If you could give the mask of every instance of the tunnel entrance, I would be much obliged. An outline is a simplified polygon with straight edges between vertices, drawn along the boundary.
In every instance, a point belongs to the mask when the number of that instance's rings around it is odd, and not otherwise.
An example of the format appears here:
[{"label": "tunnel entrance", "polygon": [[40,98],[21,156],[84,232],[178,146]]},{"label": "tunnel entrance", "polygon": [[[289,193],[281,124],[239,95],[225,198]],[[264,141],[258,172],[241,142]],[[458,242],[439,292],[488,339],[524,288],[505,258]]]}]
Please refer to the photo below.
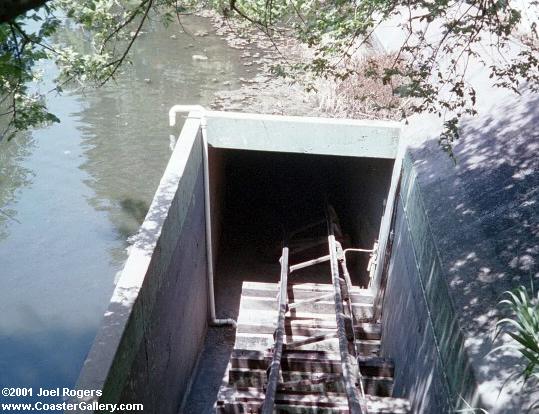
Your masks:
[{"label": "tunnel entrance", "polygon": [[[100,388],[110,401],[141,402],[160,412],[215,413],[214,403],[226,411],[246,406],[229,392],[255,387],[257,393],[237,396],[259,405],[267,373],[268,352],[278,355],[273,336],[277,325],[282,326],[282,311],[276,316],[276,304],[284,313],[286,358],[298,371],[283,367],[288,378],[312,378],[313,359],[330,369],[337,362],[347,365],[352,354],[341,351],[348,346],[358,358],[358,379],[346,380],[347,391],[360,384],[369,400],[389,413],[387,405],[404,401],[381,401],[391,394],[393,365],[379,364],[382,332],[376,300],[383,291],[383,266],[377,265],[371,289],[360,289],[370,283],[366,267],[370,251],[348,257],[342,247],[372,248],[377,236],[380,240],[378,262],[386,263],[391,219],[402,163],[401,124],[385,121],[295,117],[210,111],[198,106],[175,105],[169,112],[170,126],[175,127],[178,113],[189,111],[178,138],[171,134],[175,146],[149,210],[134,242],[97,336],[78,381],[77,389]],[[325,242],[301,249],[289,243],[289,248],[280,250],[283,234],[319,220],[323,225],[300,234],[299,247],[310,238]],[[328,237],[325,212],[332,227],[341,233]],[[343,334],[341,303],[347,317],[345,340]],[[298,395],[287,396],[287,402],[302,403]],[[328,403],[345,407],[339,395]],[[367,369],[365,383],[359,379],[359,369]],[[313,267],[296,263],[315,258]],[[343,385],[337,374],[329,383]]]},{"label": "tunnel entrance", "polygon": [[[367,158],[215,148],[210,147],[209,160],[215,268],[215,302],[220,316],[237,320],[239,315],[242,290],[246,283],[279,283],[280,258],[283,234],[324,219],[325,202],[332,206],[340,224],[343,247],[372,248],[378,235],[385,202],[388,195],[394,162],[393,159]],[[203,352],[185,408],[186,412],[211,412],[223,377],[228,370],[227,365],[236,343],[243,340],[250,341],[249,334],[238,333],[235,329],[209,328]],[[310,283],[331,284],[331,278],[327,262],[294,273],[292,284]],[[354,254],[347,259],[353,286],[366,288],[369,282],[367,267],[369,254]],[[327,243],[294,254],[294,247],[289,248],[291,264],[328,254]],[[308,230],[304,237],[320,236],[327,239],[327,229],[322,225]]]},{"label": "tunnel entrance", "polygon": [[[394,160],[305,154],[236,150],[212,149],[211,159],[218,159],[219,166],[212,171],[219,179],[220,191],[214,191],[213,207],[221,210],[216,219],[220,220],[218,239],[217,261],[235,251],[249,251],[261,260],[272,263],[278,262],[283,235],[323,218],[326,200],[334,208],[342,229],[344,243],[343,247],[358,247],[371,249],[378,236],[381,218],[390,183]],[[353,283],[361,287],[368,285],[367,255],[350,255],[350,266]]]}]

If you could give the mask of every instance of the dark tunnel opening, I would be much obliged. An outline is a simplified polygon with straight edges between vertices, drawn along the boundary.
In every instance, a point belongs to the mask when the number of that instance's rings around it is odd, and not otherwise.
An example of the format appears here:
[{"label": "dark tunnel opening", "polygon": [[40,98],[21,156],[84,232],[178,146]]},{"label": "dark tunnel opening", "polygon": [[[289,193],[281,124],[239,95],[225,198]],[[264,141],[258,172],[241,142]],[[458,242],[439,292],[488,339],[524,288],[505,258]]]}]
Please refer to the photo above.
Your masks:
[{"label": "dark tunnel opening", "polygon": [[[219,160],[212,173],[219,178],[220,189],[212,201],[219,222],[216,238],[219,242],[217,258],[246,256],[246,262],[258,261],[275,265],[276,269],[271,281],[278,277],[278,261],[284,233],[289,240],[292,263],[327,254],[327,245],[305,250],[294,256],[294,248],[308,238],[328,236],[324,223],[326,202],[333,207],[338,218],[342,232],[341,241],[344,247],[372,248],[377,237],[390,182],[394,160],[305,154],[213,149],[211,160]],[[354,285],[366,287],[368,283],[367,264],[370,256],[364,254],[350,254],[347,258]],[[291,235],[293,231],[317,221],[322,221],[321,225],[310,229],[293,239]]]}]

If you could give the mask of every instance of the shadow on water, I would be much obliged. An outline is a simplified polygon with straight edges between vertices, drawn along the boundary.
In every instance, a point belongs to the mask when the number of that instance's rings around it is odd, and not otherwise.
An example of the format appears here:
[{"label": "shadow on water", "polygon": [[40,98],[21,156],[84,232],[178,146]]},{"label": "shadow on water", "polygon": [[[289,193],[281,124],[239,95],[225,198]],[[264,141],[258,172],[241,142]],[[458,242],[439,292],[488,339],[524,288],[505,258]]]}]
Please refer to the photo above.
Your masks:
[{"label": "shadow on water", "polygon": [[30,154],[35,145],[31,134],[21,134],[9,142],[0,142],[0,241],[9,236],[9,225],[18,222],[17,217],[17,209],[13,205],[17,199],[17,192],[31,184],[34,173],[31,169],[22,165],[22,161]]},{"label": "shadow on water", "polygon": [[121,200],[120,204],[122,209],[125,213],[133,218],[140,224],[142,223],[147,212],[148,212],[149,206],[148,204],[140,200],[128,199]]},{"label": "shadow on water", "polygon": [[530,392],[523,392],[510,381],[505,390],[514,398],[513,402],[504,401],[507,396],[498,397],[499,386],[523,364],[513,349],[490,353],[493,348],[492,337],[500,313],[497,304],[504,292],[522,284],[529,287],[531,280],[539,279],[539,156],[539,134],[536,127],[539,123],[539,98],[523,89],[522,95],[495,106],[487,115],[463,122],[460,141],[455,145],[456,167],[439,148],[435,139],[410,151],[416,169],[423,200],[439,251],[442,264],[461,326],[466,334],[467,351],[476,367],[481,366],[475,372],[489,401],[489,405],[503,407],[507,410],[519,406],[518,399],[523,398],[525,408],[529,402],[539,397]]},{"label": "shadow on water", "polygon": [[[121,210],[119,214],[120,218],[116,224],[116,230],[118,234],[118,238],[123,241],[123,245],[126,246],[130,243],[130,238],[135,234],[142,223],[150,206],[147,202],[140,200],[135,200],[130,198],[126,198],[119,201],[120,208]],[[123,254],[123,250],[119,252],[119,255]]]}]

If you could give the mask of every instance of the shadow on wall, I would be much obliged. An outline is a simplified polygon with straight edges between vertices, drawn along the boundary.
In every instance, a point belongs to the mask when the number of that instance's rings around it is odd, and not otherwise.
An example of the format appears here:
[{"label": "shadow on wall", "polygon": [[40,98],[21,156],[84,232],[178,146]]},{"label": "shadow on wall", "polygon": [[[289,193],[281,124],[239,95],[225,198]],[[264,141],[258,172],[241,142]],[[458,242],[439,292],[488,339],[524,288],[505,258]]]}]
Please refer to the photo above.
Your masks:
[{"label": "shadow on wall", "polygon": [[455,146],[456,166],[439,147],[435,139],[410,150],[424,204],[436,243],[455,309],[459,315],[460,323],[466,337],[467,349],[485,401],[491,407],[526,406],[534,397],[522,392],[522,403],[504,401],[511,397],[505,393],[519,395],[520,387],[509,384],[498,398],[500,386],[520,363],[514,350],[492,353],[492,334],[499,316],[497,305],[504,291],[512,289],[519,285],[530,286],[530,281],[539,277],[538,259],[539,251],[539,130],[539,97],[524,91],[522,95],[508,100],[490,110],[487,115],[464,121],[461,130],[461,138]]},{"label": "shadow on wall", "polygon": [[[416,266],[413,250],[412,236],[409,229],[402,201],[399,201],[395,223],[395,238],[392,248],[393,253],[388,271],[389,277],[385,295],[382,325],[384,332],[382,340],[382,355],[395,359],[395,382],[393,392],[394,396],[408,398],[416,414],[428,414],[433,413],[450,414],[452,404],[449,387],[443,375],[444,368],[442,360],[438,354],[432,327],[429,322],[429,310],[425,302],[420,282],[422,278]],[[436,312],[448,314],[441,303],[437,303]]]}]

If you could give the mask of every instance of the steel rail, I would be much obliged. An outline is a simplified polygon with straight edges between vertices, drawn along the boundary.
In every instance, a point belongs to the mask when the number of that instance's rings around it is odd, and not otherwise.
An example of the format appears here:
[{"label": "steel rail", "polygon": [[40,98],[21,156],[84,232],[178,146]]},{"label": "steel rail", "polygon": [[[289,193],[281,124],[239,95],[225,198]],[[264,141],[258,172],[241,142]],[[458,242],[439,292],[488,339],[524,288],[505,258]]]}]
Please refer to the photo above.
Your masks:
[{"label": "steel rail", "polygon": [[338,251],[333,228],[334,224],[328,214],[328,238],[330,261],[331,273],[334,290],[336,321],[343,380],[347,397],[350,414],[367,414],[366,406],[364,398],[360,397],[356,384],[358,381],[358,374],[357,363],[354,365],[354,358],[349,351],[349,344],[345,321],[346,317],[343,302],[339,269]]},{"label": "steel rail", "polygon": [[[278,315],[272,359],[268,368],[268,380],[266,386],[265,395],[260,414],[273,414],[275,407],[276,394],[279,387],[279,381],[281,377],[281,361],[284,350],[331,338],[338,338],[342,378],[345,388],[350,414],[368,414],[361,375],[356,358],[353,307],[350,293],[352,288],[350,277],[346,265],[345,251],[335,239],[334,230],[335,224],[329,206],[326,217],[328,232],[328,240],[329,254],[312,260],[289,266],[289,250],[287,245],[282,249],[280,281],[278,300]],[[335,304],[336,333],[321,335],[285,344],[285,321],[289,308],[287,293],[288,289],[288,279],[292,272],[307,267],[328,261],[330,264],[333,292],[322,296],[293,303],[290,307],[298,307],[304,304],[321,300],[333,296]],[[302,384],[314,383],[318,379],[312,378],[308,380],[293,381],[281,383],[281,388],[288,388]],[[365,249],[346,249],[350,251],[373,253]],[[328,377],[321,382],[334,379]]]},{"label": "steel rail", "polygon": [[[346,290],[346,301],[348,308],[348,312],[352,319],[351,327],[349,334],[354,344],[353,348],[355,357],[357,357],[355,344],[356,336],[354,328],[354,324],[360,320],[355,313],[352,302],[352,298],[350,293],[352,289],[352,284],[349,272],[347,267],[345,254],[347,250],[342,250],[340,243],[336,242],[338,251],[338,258],[344,278]],[[357,373],[357,381],[363,401],[365,400],[365,392],[363,382],[363,378],[358,364],[356,359],[354,359],[354,368]],[[365,252],[365,249],[353,249],[356,251]]]},{"label": "steel rail", "polygon": [[274,410],[276,392],[280,376],[284,337],[285,337],[285,320],[287,309],[287,290],[289,269],[288,262],[288,258],[289,254],[288,247],[284,247],[282,251],[281,262],[280,285],[279,296],[278,319],[275,334],[275,341],[272,359],[269,368],[268,380],[263,404],[261,410],[261,414],[272,414]]}]

